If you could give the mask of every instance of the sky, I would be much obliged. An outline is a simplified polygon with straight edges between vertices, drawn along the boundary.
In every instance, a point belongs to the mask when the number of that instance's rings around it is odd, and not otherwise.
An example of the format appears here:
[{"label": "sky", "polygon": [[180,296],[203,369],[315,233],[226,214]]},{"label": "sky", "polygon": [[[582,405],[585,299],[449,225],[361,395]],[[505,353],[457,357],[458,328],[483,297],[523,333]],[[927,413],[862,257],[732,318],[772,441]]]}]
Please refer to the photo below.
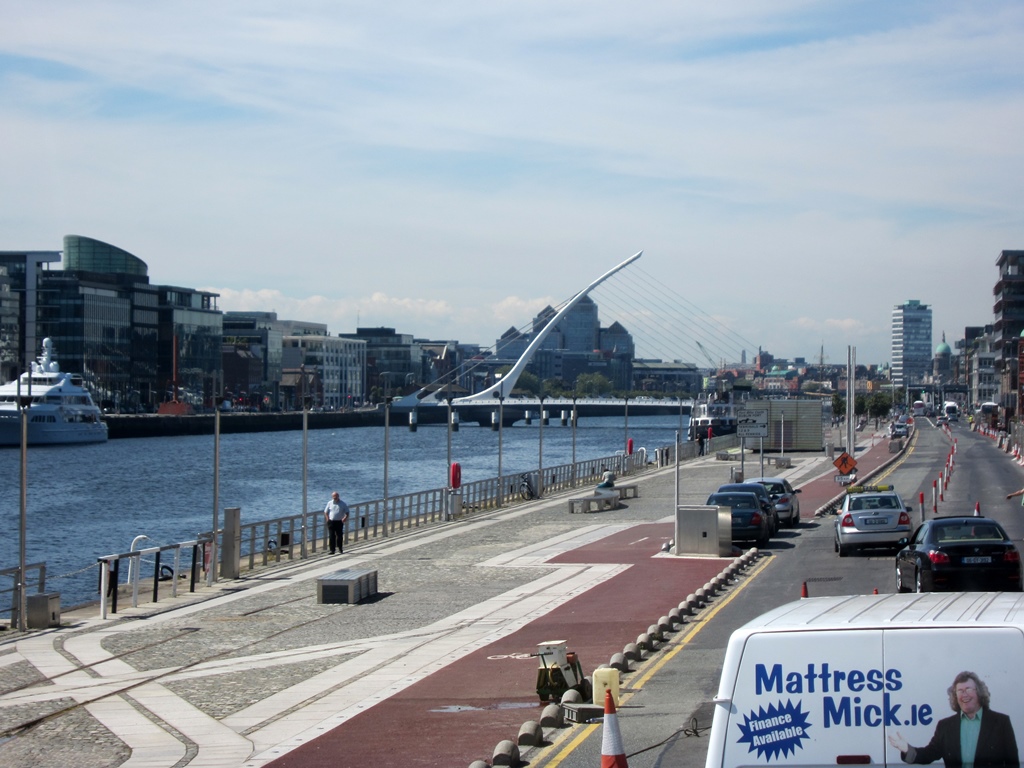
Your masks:
[{"label": "sky", "polygon": [[[151,282],[217,291],[219,309],[276,311],[281,318],[325,322],[331,333],[384,325],[415,336],[489,345],[508,328],[524,326],[543,307],[560,303],[640,249],[643,279],[691,303],[714,323],[773,355],[845,363],[851,345],[860,363],[889,362],[892,307],[914,298],[932,307],[934,344],[961,338],[965,327],[991,323],[999,251],[1024,248],[1024,2],[752,0],[748,2],[479,2],[192,0],[154,3],[102,0],[0,1],[0,250],[59,250],[66,234],[87,235],[124,249],[148,263]],[[602,307],[601,324],[629,321]]]}]

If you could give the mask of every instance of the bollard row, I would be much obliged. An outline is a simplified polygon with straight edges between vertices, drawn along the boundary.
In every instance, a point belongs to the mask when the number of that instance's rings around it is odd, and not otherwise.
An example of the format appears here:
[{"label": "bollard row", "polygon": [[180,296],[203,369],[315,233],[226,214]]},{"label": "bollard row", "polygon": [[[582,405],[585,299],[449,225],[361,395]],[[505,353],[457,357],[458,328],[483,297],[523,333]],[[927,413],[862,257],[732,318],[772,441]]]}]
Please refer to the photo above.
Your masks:
[{"label": "bollard row", "polygon": [[[725,569],[651,625],[632,642],[625,645],[622,652],[613,654],[608,663],[599,665],[598,669],[611,668],[623,675],[631,671],[630,664],[640,662],[663,646],[669,635],[685,624],[686,618],[707,606],[712,597],[720,593],[746,569],[757,561],[760,553],[755,547],[732,561]],[[520,728],[516,741],[504,740],[496,745],[489,764],[484,760],[475,760],[468,768],[495,768],[499,766],[520,766],[520,747],[528,748],[544,746],[544,729],[560,729],[565,727],[563,704],[582,704],[582,696],[575,688],[564,692],[559,703],[550,703],[545,706],[538,721],[526,721]]]}]

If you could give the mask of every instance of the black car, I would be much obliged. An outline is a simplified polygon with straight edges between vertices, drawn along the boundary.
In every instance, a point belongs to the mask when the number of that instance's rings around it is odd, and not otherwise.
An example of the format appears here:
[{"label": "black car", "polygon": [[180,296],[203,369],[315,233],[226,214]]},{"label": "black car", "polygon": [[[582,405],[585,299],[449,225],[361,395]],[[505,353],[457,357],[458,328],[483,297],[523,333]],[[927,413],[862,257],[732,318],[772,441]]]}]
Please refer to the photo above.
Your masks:
[{"label": "black car", "polygon": [[770,536],[770,520],[763,510],[760,499],[753,493],[745,492],[720,492],[711,494],[708,498],[706,504],[712,506],[729,507],[731,511],[732,541],[753,541],[761,548],[767,546]]},{"label": "black car", "polygon": [[1019,551],[999,523],[986,517],[941,517],[928,520],[920,525],[909,540],[901,541],[905,546],[897,553],[895,566],[896,588],[898,592],[920,592],[954,590],[1022,591],[1021,555]]},{"label": "black car", "polygon": [[775,501],[765,486],[757,482],[746,482],[742,483],[732,483],[722,484],[715,493],[735,492],[754,493],[761,503],[763,512],[769,519],[770,536],[775,536],[781,526],[776,510]]}]

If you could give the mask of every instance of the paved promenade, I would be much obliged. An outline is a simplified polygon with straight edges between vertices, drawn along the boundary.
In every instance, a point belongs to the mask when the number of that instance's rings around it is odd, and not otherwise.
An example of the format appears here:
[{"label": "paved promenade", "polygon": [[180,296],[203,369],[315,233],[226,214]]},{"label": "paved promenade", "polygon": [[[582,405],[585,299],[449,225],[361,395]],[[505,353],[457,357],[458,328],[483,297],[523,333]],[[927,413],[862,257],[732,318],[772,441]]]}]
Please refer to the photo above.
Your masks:
[{"label": "paved promenade", "polygon": [[[490,758],[500,740],[516,740],[521,724],[540,718],[535,659],[527,656],[541,641],[564,640],[579,654],[587,675],[732,562],[731,558],[675,558],[661,554],[662,545],[673,537],[674,468],[668,466],[622,480],[640,483],[641,493],[617,510],[593,514],[567,514],[568,493],[358,546],[337,554],[288,563],[187,595],[122,611],[102,622],[97,607],[64,613],[60,629],[0,633],[0,763],[13,766],[275,766],[463,766]],[[359,605],[321,605],[316,602],[316,578],[343,567],[376,567],[380,595]],[[795,484],[806,484],[801,499],[805,518],[839,490],[830,479],[835,470],[823,454],[794,454],[792,469],[783,472]],[[680,502],[700,504],[736,464],[707,457],[682,465]],[[862,473],[890,458],[882,440],[880,447],[858,454]],[[759,472],[757,458],[747,458],[747,477]]]}]

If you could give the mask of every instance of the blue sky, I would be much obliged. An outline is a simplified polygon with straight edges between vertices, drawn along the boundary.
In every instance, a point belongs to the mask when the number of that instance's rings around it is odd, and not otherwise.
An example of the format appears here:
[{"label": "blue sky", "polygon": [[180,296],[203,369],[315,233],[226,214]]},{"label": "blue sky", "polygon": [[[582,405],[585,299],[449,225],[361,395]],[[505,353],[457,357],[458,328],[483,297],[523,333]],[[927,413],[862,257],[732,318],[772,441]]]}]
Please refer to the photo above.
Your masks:
[{"label": "blue sky", "polygon": [[[63,234],[86,234],[124,248],[149,264],[151,281],[216,290],[223,310],[274,309],[281,317],[325,322],[333,332],[383,324],[419,336],[489,344],[508,327],[524,325],[543,306],[557,303],[641,248],[643,269],[744,339],[781,357],[825,355],[837,363],[856,345],[860,362],[887,362],[892,306],[914,298],[934,307],[934,342],[961,337],[964,326],[990,323],[999,250],[1024,248],[1024,87],[1019,52],[1024,49],[1024,4],[1017,2],[499,2],[371,3],[223,1],[26,3],[0,0],[0,213],[1,249],[60,249]],[[602,323],[630,321],[602,309]]]}]

